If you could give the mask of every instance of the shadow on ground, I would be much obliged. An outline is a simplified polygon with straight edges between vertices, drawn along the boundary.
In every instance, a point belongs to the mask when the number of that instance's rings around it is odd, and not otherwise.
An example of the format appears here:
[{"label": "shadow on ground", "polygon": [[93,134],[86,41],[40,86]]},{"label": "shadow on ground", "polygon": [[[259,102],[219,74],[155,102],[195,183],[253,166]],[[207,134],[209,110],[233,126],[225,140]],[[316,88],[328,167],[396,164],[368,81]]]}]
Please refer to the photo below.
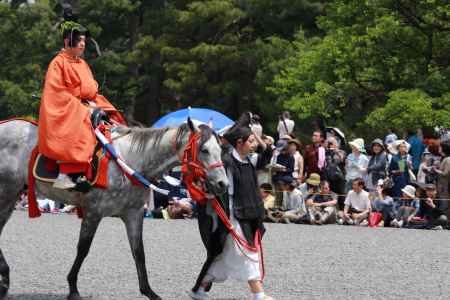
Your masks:
[{"label": "shadow on ground", "polygon": [[[51,294],[11,294],[13,295],[9,295],[8,300],[65,300],[67,299],[67,295],[63,295],[63,294],[59,295]],[[87,296],[89,297],[82,297],[83,300],[97,300],[91,296]]]}]

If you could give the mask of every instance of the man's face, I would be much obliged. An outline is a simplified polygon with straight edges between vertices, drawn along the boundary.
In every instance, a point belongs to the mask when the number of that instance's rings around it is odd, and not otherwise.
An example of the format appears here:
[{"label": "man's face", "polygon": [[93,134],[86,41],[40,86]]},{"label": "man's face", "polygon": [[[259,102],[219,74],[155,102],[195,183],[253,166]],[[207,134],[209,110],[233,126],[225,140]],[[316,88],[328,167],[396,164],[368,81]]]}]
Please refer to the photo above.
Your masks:
[{"label": "man's face", "polygon": [[358,184],[360,183],[356,181],[352,183],[352,188],[354,192],[359,193],[362,191],[362,187]]},{"label": "man's face", "polygon": [[262,188],[260,188],[260,192],[261,198],[265,199],[267,197],[268,193]]},{"label": "man's face", "polygon": [[373,147],[373,152],[376,154],[380,153],[382,150],[381,146],[377,144],[376,143]]},{"label": "man's face", "polygon": [[330,188],[328,183],[324,183],[321,188],[321,193],[324,194],[329,194],[330,192]]},{"label": "man's face", "polygon": [[85,50],[86,41],[86,37],[83,35],[81,35],[78,40],[77,42],[76,40],[74,47],[69,47],[69,39],[66,39],[65,42],[66,49],[70,49],[69,50],[73,56],[77,56],[78,57],[82,56]]},{"label": "man's face", "polygon": [[238,145],[238,149],[241,154],[246,155],[247,155],[255,151],[257,147],[257,143],[255,138],[253,134],[249,136],[248,139],[244,142],[241,141]]},{"label": "man's face", "polygon": [[316,144],[321,142],[322,140],[321,133],[319,132],[314,132],[312,136],[312,140],[314,144],[315,143]]},{"label": "man's face", "polygon": [[291,154],[295,154],[297,150],[297,146],[295,144],[291,143],[290,145],[289,143],[288,152]]},{"label": "man's face", "polygon": [[400,144],[402,145],[399,145],[398,149],[401,155],[405,155],[407,152],[407,148],[405,144]]},{"label": "man's face", "polygon": [[426,194],[428,198],[434,198],[436,195],[436,190],[434,189],[428,189],[427,187],[426,192]]}]

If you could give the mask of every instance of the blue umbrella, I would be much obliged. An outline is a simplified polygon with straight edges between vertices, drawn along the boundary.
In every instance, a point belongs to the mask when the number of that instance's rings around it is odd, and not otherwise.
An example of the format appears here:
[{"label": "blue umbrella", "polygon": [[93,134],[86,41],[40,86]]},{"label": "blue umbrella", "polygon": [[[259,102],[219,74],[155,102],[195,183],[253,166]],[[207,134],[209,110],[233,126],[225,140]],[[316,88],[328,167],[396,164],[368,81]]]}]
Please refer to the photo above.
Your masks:
[{"label": "blue umbrella", "polygon": [[154,123],[152,127],[159,128],[167,126],[178,126],[187,121],[187,118],[190,117],[191,119],[199,121],[206,124],[210,122],[212,123],[212,128],[216,131],[220,130],[227,126],[230,126],[234,124],[234,122],[226,116],[219,112],[210,109],[198,108],[187,108],[176,111],[170,113],[164,116]]}]

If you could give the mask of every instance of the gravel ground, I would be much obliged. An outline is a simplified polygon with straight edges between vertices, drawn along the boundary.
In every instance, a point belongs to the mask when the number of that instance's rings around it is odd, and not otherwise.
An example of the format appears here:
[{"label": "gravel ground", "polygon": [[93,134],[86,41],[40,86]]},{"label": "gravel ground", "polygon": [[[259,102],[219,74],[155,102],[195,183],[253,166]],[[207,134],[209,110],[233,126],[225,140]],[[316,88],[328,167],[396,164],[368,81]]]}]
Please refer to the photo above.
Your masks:
[{"label": "gravel ground", "polygon": [[[277,299],[450,299],[450,231],[428,231],[332,226],[274,225],[270,223],[264,240],[267,276],[265,281],[266,291]],[[5,228],[1,241],[2,248],[11,268],[10,300],[63,300],[68,292],[66,276],[74,258],[80,221],[75,216],[59,215],[45,215],[37,220],[29,220],[24,212],[16,212]],[[192,286],[204,258],[204,251],[198,234],[196,221],[173,221],[145,220],[144,235],[148,272],[152,288],[164,299],[188,299],[185,292]],[[119,219],[104,219],[98,231],[89,255],[80,273],[79,287],[82,295],[91,300],[116,299],[145,300],[139,293],[136,273],[123,225]],[[210,294],[213,300],[249,299],[245,284],[230,281],[216,286]]]}]

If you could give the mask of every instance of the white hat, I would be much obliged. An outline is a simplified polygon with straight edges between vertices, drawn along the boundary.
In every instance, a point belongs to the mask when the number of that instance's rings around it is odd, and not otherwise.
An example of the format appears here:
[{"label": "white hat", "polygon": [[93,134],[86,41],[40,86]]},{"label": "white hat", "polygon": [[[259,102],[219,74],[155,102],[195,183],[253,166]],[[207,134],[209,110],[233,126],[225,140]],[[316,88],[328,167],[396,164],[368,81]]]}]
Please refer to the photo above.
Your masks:
[{"label": "white hat", "polygon": [[389,147],[388,149],[391,153],[395,155],[398,154],[398,149],[400,145],[404,144],[406,146],[407,150],[408,153],[411,145],[406,141],[402,139],[401,140],[397,140],[389,145],[388,147]]},{"label": "white hat", "polygon": [[384,184],[384,179],[379,179],[377,182],[377,186],[383,186]]},{"label": "white hat", "polygon": [[412,186],[410,185],[406,185],[408,186],[405,186],[402,190],[403,193],[412,198],[415,198],[416,197],[415,192],[416,194],[416,189]]},{"label": "white hat", "polygon": [[365,148],[364,141],[362,138],[358,138],[354,140],[350,142],[349,141],[349,145],[356,148],[357,149],[361,152],[365,152]]}]

